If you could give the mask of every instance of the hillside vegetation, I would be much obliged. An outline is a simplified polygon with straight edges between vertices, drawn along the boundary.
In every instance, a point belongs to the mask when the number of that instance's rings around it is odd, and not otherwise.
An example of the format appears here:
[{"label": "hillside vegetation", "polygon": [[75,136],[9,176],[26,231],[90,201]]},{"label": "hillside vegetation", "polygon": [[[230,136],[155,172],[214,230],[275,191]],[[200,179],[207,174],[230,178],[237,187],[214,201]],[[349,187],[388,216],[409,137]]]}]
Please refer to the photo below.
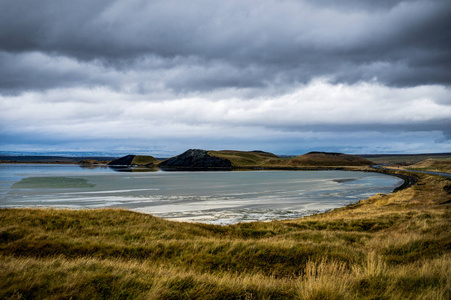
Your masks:
[{"label": "hillside vegetation", "polygon": [[271,153],[260,151],[237,151],[233,150],[211,151],[196,149],[191,149],[183,153],[160,163],[160,167],[164,169],[238,169],[312,169],[336,167],[353,167],[370,166],[372,162],[357,156],[337,153],[317,152],[312,152],[293,158],[283,158]]},{"label": "hillside vegetation", "polygon": [[119,210],[0,209],[0,299],[41,298],[119,299],[130,298],[153,299],[451,299],[451,180],[435,176],[420,174],[418,183],[410,188],[387,195],[377,195],[353,205],[326,213],[295,220],[247,223],[227,226],[172,222],[144,214]]},{"label": "hillside vegetation", "polygon": [[225,150],[222,151],[207,151],[212,156],[221,158],[226,159],[230,161],[233,167],[240,168],[249,168],[262,167],[268,164],[271,159],[281,160],[277,155],[271,153],[260,151],[243,151]]},{"label": "hillside vegetation", "polygon": [[210,155],[227,159],[231,161],[233,166],[239,168],[253,168],[257,167],[264,168],[295,168],[318,167],[356,166],[368,166],[372,164],[372,162],[357,156],[338,153],[318,152],[312,152],[292,158],[281,158],[274,154],[266,152],[258,151],[244,152],[246,151],[208,151]]},{"label": "hillside vegetation", "polygon": [[411,165],[429,159],[451,159],[451,153],[431,153],[429,154],[396,154],[374,155],[362,155],[362,157],[368,159],[377,164],[388,164],[407,165]]},{"label": "hillside vegetation", "polygon": [[299,165],[316,166],[364,166],[373,164],[372,162],[364,158],[358,156],[339,153],[317,152],[312,152],[293,158],[292,161]]},{"label": "hillside vegetation", "polygon": [[406,168],[410,169],[431,171],[444,172],[450,173],[451,171],[451,158],[447,158],[449,159],[428,159],[412,165],[407,166]]}]

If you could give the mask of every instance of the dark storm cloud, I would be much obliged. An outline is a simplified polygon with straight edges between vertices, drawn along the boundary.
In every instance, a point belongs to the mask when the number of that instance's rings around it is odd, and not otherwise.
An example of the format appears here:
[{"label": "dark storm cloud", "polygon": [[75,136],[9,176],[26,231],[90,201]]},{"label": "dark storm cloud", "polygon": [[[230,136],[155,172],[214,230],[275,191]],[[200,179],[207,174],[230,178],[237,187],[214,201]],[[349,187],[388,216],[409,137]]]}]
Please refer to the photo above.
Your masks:
[{"label": "dark storm cloud", "polygon": [[0,90],[5,94],[16,94],[21,91],[26,90],[43,90],[56,87],[61,88],[67,88],[81,86],[89,87],[116,84],[115,79],[101,64],[84,64],[64,57],[46,56],[38,52],[30,53],[13,54],[5,52],[0,52]]},{"label": "dark storm cloud", "polygon": [[[338,1],[325,0],[317,1],[149,1],[50,1],[0,1],[0,50],[12,59],[0,61],[6,67],[1,76],[7,79],[0,87],[19,90],[47,88],[88,82],[82,71],[72,65],[58,75],[46,70],[46,66],[28,66],[29,70],[19,68],[11,71],[8,65],[28,53],[41,53],[47,56],[63,57],[84,63],[101,62],[104,68],[114,68],[117,72],[142,71],[146,76],[136,76],[135,83],[145,91],[149,74],[156,69],[139,67],[139,62],[148,58],[159,59],[162,64],[157,70],[162,76],[159,80],[164,87],[180,92],[211,90],[227,87],[244,88],[276,85],[287,86],[307,82],[316,77],[326,76],[335,82],[350,83],[375,79],[384,84],[395,86],[411,86],[425,84],[451,84],[451,4],[448,0],[390,1],[360,1],[356,0]],[[100,74],[88,81],[117,88],[119,74],[113,78],[105,78]],[[178,62],[176,66],[170,67],[172,61]]]},{"label": "dark storm cloud", "polygon": [[374,1],[352,0],[232,0],[228,1],[98,0],[63,1],[49,0],[0,0],[0,147],[11,149],[41,147],[75,149],[146,148],[148,144],[175,155],[188,147],[211,148],[261,149],[281,153],[296,153],[300,149],[331,149],[356,152],[387,151],[404,152],[449,151],[451,119],[451,2],[447,0],[384,0]]}]

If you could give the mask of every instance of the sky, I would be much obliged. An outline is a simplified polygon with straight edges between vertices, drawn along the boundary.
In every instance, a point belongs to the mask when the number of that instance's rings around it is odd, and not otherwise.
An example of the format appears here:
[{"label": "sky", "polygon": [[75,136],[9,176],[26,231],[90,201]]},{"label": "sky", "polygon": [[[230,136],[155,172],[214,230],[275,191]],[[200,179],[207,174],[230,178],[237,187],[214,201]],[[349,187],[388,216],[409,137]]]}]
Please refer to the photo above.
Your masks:
[{"label": "sky", "polygon": [[451,152],[451,0],[341,0],[233,0],[225,1],[203,0],[107,0],[52,1],[48,0],[0,0],[0,151],[114,151],[166,156],[175,155],[191,148],[207,149],[262,150],[282,155],[297,155],[312,151],[330,151],[348,153],[418,153]]}]

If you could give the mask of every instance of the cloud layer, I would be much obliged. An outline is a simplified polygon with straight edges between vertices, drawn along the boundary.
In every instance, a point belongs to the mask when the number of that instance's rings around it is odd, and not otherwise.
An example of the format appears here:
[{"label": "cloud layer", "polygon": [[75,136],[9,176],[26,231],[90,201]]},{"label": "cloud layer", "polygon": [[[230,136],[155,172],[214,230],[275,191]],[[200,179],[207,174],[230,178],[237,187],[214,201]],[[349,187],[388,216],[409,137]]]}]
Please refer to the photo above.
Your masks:
[{"label": "cloud layer", "polygon": [[233,1],[96,1],[58,2],[49,1],[0,1],[0,133],[4,150],[16,147],[106,148],[118,149],[125,146],[177,152],[189,147],[214,148],[255,148],[260,147],[283,154],[315,148],[334,149],[351,152],[423,152],[448,150],[451,124],[451,4],[447,0],[389,1],[290,1],[261,0]]}]

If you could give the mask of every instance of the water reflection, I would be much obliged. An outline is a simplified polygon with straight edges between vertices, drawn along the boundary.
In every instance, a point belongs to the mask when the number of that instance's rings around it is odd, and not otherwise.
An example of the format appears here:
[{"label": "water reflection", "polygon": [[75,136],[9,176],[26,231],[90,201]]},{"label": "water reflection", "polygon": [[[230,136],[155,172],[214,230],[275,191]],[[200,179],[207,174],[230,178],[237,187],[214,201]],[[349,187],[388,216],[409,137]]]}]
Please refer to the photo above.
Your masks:
[{"label": "water reflection", "polygon": [[136,167],[128,166],[108,166],[108,168],[118,172],[155,172],[159,170],[158,168],[152,168],[140,166],[134,166]]},{"label": "water reflection", "polygon": [[107,165],[95,164],[79,164],[79,167],[83,169],[107,169],[108,167]]},{"label": "water reflection", "polygon": [[117,172],[153,172],[158,171],[158,168],[151,168],[143,166],[115,166],[99,164],[79,164],[79,167],[83,169],[91,169],[89,170],[96,169],[102,169],[106,170],[110,169]]}]

